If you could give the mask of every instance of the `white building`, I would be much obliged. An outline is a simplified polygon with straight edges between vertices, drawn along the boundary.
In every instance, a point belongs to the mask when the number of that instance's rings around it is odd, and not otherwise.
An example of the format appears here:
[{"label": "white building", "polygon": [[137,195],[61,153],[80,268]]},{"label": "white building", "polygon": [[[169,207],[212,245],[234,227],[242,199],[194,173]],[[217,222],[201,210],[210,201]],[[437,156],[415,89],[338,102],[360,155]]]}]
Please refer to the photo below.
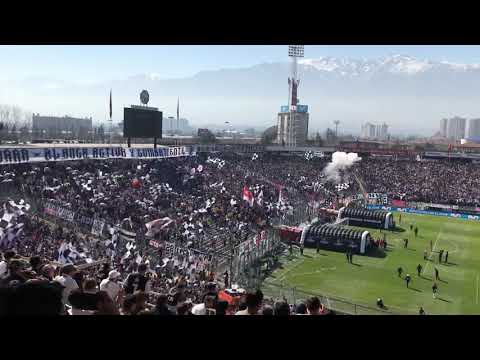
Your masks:
[{"label": "white building", "polygon": [[445,138],[447,137],[448,119],[444,118],[445,119],[441,119],[440,124],[440,135]]},{"label": "white building", "polygon": [[455,117],[453,118],[448,119],[447,134],[447,138],[450,140],[455,141],[459,141],[463,138],[465,137],[466,123],[466,118]]},{"label": "white building", "polygon": [[388,136],[388,125],[385,123],[384,123],[380,125],[376,125],[376,139],[379,140],[386,140]]},{"label": "white building", "polygon": [[469,120],[468,133],[468,138],[476,138],[480,137],[480,119],[471,119]]},{"label": "white building", "polygon": [[293,111],[291,112],[282,112],[278,113],[277,134],[277,141],[279,145],[301,146],[305,145],[308,137],[309,112],[301,112]]},{"label": "white building", "polygon": [[364,139],[367,139],[386,140],[388,136],[388,126],[386,123],[380,124],[373,124],[368,122],[362,125],[361,133],[361,137]]},{"label": "white building", "polygon": [[178,125],[176,117],[174,117],[170,116],[170,117],[163,118],[163,123],[162,125],[163,129],[163,133],[166,134],[176,133],[183,134],[192,133],[194,130],[189,124],[188,120],[184,118],[179,118],[178,121]]}]

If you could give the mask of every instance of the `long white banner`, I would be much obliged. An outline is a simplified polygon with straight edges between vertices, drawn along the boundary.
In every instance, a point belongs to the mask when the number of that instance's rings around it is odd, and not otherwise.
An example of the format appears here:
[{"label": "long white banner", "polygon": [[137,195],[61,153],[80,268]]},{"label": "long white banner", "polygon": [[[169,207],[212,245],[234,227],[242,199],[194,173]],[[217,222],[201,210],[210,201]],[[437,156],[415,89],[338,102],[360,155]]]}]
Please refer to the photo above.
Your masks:
[{"label": "long white banner", "polygon": [[91,159],[125,158],[128,159],[145,159],[166,158],[188,156],[193,156],[197,154],[193,147],[186,146],[178,147],[144,148],[112,147],[93,147],[71,148],[4,148],[0,149],[0,165],[9,164],[39,162],[66,161],[74,160]]}]

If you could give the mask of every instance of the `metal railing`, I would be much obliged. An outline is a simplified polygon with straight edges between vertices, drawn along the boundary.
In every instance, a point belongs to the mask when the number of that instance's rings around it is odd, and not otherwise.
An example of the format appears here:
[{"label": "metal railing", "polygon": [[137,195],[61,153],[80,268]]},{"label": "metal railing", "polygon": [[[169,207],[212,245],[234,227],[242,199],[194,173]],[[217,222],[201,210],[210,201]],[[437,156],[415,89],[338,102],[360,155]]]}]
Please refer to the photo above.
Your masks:
[{"label": "metal railing", "polygon": [[265,297],[276,299],[286,299],[291,304],[297,304],[312,296],[317,296],[322,304],[328,309],[340,314],[353,315],[400,315],[400,312],[393,312],[389,310],[385,310],[356,303],[343,299],[323,294],[306,291],[295,287],[285,286],[281,284],[275,284],[267,280],[263,282],[261,289]]}]

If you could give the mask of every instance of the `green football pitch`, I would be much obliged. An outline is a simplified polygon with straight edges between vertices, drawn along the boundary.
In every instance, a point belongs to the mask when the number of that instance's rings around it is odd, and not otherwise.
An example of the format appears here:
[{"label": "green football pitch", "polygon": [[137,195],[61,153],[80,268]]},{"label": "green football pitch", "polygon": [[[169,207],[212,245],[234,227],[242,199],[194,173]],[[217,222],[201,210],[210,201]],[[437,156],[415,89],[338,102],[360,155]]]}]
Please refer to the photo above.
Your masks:
[{"label": "green football pitch", "polygon": [[[286,255],[281,258],[281,266],[266,279],[262,289],[267,296],[304,299],[310,294],[320,295],[332,308],[350,313],[367,314],[376,312],[365,307],[376,308],[376,298],[382,298],[388,312],[399,314],[417,314],[421,305],[428,314],[480,314],[479,284],[480,270],[480,222],[458,219],[421,215],[402,214],[401,224],[399,220],[399,213],[395,213],[397,231],[386,231],[388,247],[384,253],[375,256],[367,255],[354,255],[353,264],[349,264],[344,253],[322,250],[317,254],[315,249],[305,249],[303,257],[297,249],[292,256]],[[439,271],[438,291],[436,299],[433,298],[432,288],[435,268]],[[438,261],[440,249],[449,252],[448,263]],[[366,229],[377,239],[382,236],[379,230]],[[416,225],[419,229],[417,238],[410,229],[410,224]],[[408,289],[404,278],[408,272],[412,279]],[[420,263],[422,267],[421,277],[417,275],[417,267]],[[397,270],[401,266],[403,270],[402,278],[398,276]],[[408,238],[408,248],[404,247],[404,238]],[[428,251],[428,260],[424,260],[424,250]],[[430,242],[434,249],[430,253]]]}]

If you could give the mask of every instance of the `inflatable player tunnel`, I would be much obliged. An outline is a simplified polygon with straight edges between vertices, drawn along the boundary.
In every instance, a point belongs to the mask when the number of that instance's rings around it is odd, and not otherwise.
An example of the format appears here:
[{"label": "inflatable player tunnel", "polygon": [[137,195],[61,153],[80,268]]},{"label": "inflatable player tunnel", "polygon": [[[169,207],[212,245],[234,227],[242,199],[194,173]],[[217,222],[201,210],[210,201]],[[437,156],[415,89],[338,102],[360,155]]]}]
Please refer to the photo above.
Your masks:
[{"label": "inflatable player tunnel", "polygon": [[365,254],[372,244],[372,239],[368,231],[356,230],[342,226],[327,224],[322,225],[311,225],[304,228],[302,233],[301,240],[305,247],[317,247],[329,250],[344,251],[350,250],[354,253],[361,254]]},{"label": "inflatable player tunnel", "polygon": [[372,210],[361,208],[354,208],[344,207],[339,210],[338,217],[338,221],[345,219],[348,219],[348,225],[354,226],[367,227],[386,229],[392,229],[396,227],[394,222],[392,213],[387,211],[379,210]]}]

